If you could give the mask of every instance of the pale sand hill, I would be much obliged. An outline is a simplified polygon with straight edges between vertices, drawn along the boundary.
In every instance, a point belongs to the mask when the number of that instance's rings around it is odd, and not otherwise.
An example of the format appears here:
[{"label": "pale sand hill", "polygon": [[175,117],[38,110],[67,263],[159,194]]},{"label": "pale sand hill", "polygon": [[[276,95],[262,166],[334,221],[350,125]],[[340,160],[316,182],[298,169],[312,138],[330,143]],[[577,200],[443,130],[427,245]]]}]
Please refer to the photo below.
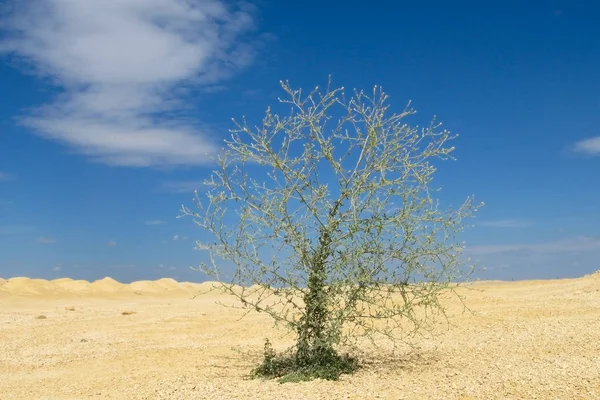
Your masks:
[{"label": "pale sand hill", "polygon": [[112,293],[116,292],[125,287],[125,285],[109,277],[104,278],[99,280],[94,281],[91,285],[94,291],[97,292]]},{"label": "pale sand hill", "polygon": [[92,284],[84,280],[74,280],[70,278],[61,278],[50,281],[51,284],[58,289],[62,290],[64,292],[75,294],[83,294],[92,292]]},{"label": "pale sand hill", "polygon": [[181,286],[178,282],[171,278],[163,278],[156,281],[155,282],[159,287],[164,289],[167,290],[181,290]]},{"label": "pale sand hill", "polygon": [[71,295],[75,296],[118,297],[140,295],[158,296],[167,295],[185,295],[208,292],[213,288],[218,286],[217,282],[192,283],[188,282],[178,282],[170,278],[164,278],[154,281],[137,281],[130,284],[123,284],[109,277],[98,280],[91,283],[84,280],[74,280],[70,278],[60,278],[49,281],[41,279],[32,279],[24,277],[16,277],[0,281],[0,295],[25,296],[35,296],[58,297]]},{"label": "pale sand hill", "polygon": [[248,379],[247,374],[260,360],[265,337],[280,350],[293,343],[293,338],[275,330],[268,316],[252,314],[240,320],[243,311],[221,307],[216,301],[232,304],[231,298],[210,289],[215,283],[179,283],[169,278],[123,284],[108,277],[91,283],[64,278],[48,281],[20,277],[0,281],[0,399],[79,399],[88,398],[125,399],[433,399],[600,399],[600,272],[580,279],[509,282],[476,282],[461,291],[473,313],[463,313],[460,302],[445,300],[455,326],[439,328],[443,335],[437,340],[418,339],[416,349],[404,348],[395,359],[364,346],[368,366],[351,376],[344,376],[340,382],[321,381],[281,385],[275,382]]},{"label": "pale sand hill", "polygon": [[41,279],[32,279],[25,277],[16,277],[7,280],[5,284],[0,287],[0,291],[1,290],[8,292],[12,294],[43,294],[52,293],[54,287],[49,281]]},{"label": "pale sand hill", "polygon": [[155,282],[146,280],[144,281],[139,281],[131,283],[127,286],[127,290],[132,290],[135,292],[148,293],[155,294],[163,292],[165,288],[163,288]]}]

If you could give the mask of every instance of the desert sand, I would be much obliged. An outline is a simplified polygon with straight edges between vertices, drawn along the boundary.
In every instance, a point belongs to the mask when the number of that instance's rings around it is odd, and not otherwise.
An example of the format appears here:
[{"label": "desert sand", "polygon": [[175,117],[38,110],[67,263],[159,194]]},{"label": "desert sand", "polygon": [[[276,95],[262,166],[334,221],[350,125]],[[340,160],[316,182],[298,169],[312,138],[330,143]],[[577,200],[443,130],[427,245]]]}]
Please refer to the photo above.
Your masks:
[{"label": "desert sand", "polygon": [[206,293],[212,284],[179,283],[171,279],[122,284],[108,277],[92,283],[65,278],[51,281],[23,278],[0,279],[0,399],[338,399],[600,399],[600,273],[577,279],[511,282],[479,282],[461,290],[472,313],[463,313],[459,303],[453,300],[447,303],[454,325],[437,340],[420,339],[417,347],[392,358],[383,353],[367,353],[365,368],[336,382],[322,381],[283,384],[248,378],[248,372],[260,361],[264,339],[268,336],[278,350],[293,343],[292,338],[274,329],[268,316],[251,314],[240,320],[241,310],[226,308],[216,303],[236,304],[234,298],[215,292]]}]

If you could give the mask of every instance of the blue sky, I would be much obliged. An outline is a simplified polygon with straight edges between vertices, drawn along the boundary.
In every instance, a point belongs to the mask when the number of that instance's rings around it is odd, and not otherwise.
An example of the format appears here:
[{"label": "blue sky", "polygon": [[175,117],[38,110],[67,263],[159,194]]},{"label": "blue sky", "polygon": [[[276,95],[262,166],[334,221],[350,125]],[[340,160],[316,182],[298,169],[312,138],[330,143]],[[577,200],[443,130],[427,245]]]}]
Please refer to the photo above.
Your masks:
[{"label": "blue sky", "polygon": [[465,235],[467,253],[488,269],[477,276],[489,279],[515,279],[577,277],[600,269],[600,109],[600,3],[578,1],[506,2],[484,5],[480,2],[399,2],[267,1],[247,3],[183,0],[39,0],[26,2],[0,1],[0,276],[69,277],[92,280],[107,276],[123,281],[169,276],[181,280],[202,281],[203,275],[189,269],[204,259],[202,253],[194,250],[194,240],[205,237],[189,218],[175,219],[182,204],[191,205],[192,192],[212,171],[209,155],[216,151],[232,126],[231,118],[246,115],[250,121],[259,122],[267,106],[276,104],[280,78],[306,90],[325,83],[330,73],[335,86],[370,89],[377,83],[389,94],[393,110],[401,111],[409,99],[418,112],[412,123],[425,124],[434,115],[460,137],[455,143],[458,161],[443,164],[436,178],[444,203],[458,205],[470,194],[487,203]]}]

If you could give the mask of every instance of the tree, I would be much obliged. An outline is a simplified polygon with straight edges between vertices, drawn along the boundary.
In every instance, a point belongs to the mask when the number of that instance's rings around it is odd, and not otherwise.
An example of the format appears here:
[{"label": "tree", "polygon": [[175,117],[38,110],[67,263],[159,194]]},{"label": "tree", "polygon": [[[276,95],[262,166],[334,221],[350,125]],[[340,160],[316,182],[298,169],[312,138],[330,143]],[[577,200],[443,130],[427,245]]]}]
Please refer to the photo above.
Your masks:
[{"label": "tree", "polygon": [[[334,379],[356,367],[356,359],[338,354],[341,345],[352,345],[363,336],[376,343],[386,339],[395,345],[431,329],[434,315],[445,312],[438,296],[448,291],[456,294],[455,283],[464,275],[466,266],[461,260],[462,243],[457,243],[457,235],[463,228],[462,220],[473,216],[478,207],[470,196],[459,209],[442,211],[432,195],[431,183],[437,161],[451,159],[449,141],[456,138],[434,121],[424,128],[407,125],[404,120],[416,112],[409,105],[400,113],[390,113],[386,94],[375,85],[372,97],[359,90],[347,101],[342,87],[320,93],[318,87],[305,97],[286,82],[280,82],[288,98],[279,102],[291,106],[290,115],[280,116],[267,109],[262,125],[251,128],[245,120],[237,122],[219,160],[219,167],[205,183],[209,187],[204,200],[196,193],[197,212],[182,206],[183,215],[192,216],[216,241],[198,242],[198,248],[209,251],[211,262],[200,265],[201,270],[222,283],[223,289],[240,300],[247,309],[266,313],[295,333],[296,345],[284,355],[276,356],[267,340],[264,363],[255,371],[261,375],[279,376],[295,372],[304,378],[321,377]],[[236,266],[229,277],[217,260],[228,260]]]}]

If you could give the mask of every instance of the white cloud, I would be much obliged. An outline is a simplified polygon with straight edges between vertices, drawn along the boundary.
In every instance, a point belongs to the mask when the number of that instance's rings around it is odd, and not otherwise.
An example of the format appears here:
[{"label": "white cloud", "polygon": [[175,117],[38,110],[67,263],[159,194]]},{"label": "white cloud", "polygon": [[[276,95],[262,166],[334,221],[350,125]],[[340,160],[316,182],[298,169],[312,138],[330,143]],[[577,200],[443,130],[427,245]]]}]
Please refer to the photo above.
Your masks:
[{"label": "white cloud", "polygon": [[11,181],[15,179],[15,176],[11,174],[1,171],[0,172],[0,182],[6,182]]},{"label": "white cloud", "polygon": [[107,246],[110,247],[115,247],[117,244],[117,242],[113,240],[112,240],[108,242],[107,241]]},{"label": "white cloud", "polygon": [[53,272],[57,272],[61,270],[62,268],[62,264],[59,263],[55,265],[52,270]]},{"label": "white cloud", "polygon": [[579,142],[575,143],[574,147],[574,151],[591,155],[600,155],[600,136],[595,137],[579,141]]},{"label": "white cloud", "polygon": [[165,222],[160,220],[148,220],[150,221],[145,221],[145,225],[161,225],[165,224]]},{"label": "white cloud", "polygon": [[470,256],[522,252],[544,254],[578,252],[582,252],[600,250],[600,238],[582,236],[577,237],[536,244],[523,244],[491,245],[467,246],[464,251],[465,254]]},{"label": "white cloud", "polygon": [[199,180],[195,181],[191,180],[189,181],[177,181],[167,182],[163,183],[163,189],[170,192],[175,193],[193,193],[197,189],[201,189],[204,185],[203,181]]},{"label": "white cloud", "polygon": [[57,240],[53,238],[45,237],[38,237],[37,242],[43,244],[53,244],[57,242]]},{"label": "white cloud", "polygon": [[[244,2],[234,8],[230,2],[218,0],[61,0],[14,1],[10,2],[13,10],[0,21],[0,28],[4,28],[5,38],[0,44],[0,52],[16,56],[28,70],[48,79],[64,91],[54,101],[21,118],[21,122],[42,136],[65,144],[97,161],[112,165],[133,166],[151,166],[203,164],[211,161],[208,156],[217,150],[215,144],[198,127],[200,123],[192,123],[178,113],[187,108],[185,100],[191,86],[205,86],[216,85],[252,62],[254,50],[247,40],[254,28],[253,7]],[[239,39],[243,34],[246,42]]]},{"label": "white cloud", "polygon": [[178,235],[174,235],[172,239],[174,241],[176,241],[180,239],[180,236]]},{"label": "white cloud", "polygon": [[534,225],[534,223],[529,221],[510,219],[504,220],[495,220],[476,222],[477,226],[489,227],[500,228],[521,228],[530,227]]}]

